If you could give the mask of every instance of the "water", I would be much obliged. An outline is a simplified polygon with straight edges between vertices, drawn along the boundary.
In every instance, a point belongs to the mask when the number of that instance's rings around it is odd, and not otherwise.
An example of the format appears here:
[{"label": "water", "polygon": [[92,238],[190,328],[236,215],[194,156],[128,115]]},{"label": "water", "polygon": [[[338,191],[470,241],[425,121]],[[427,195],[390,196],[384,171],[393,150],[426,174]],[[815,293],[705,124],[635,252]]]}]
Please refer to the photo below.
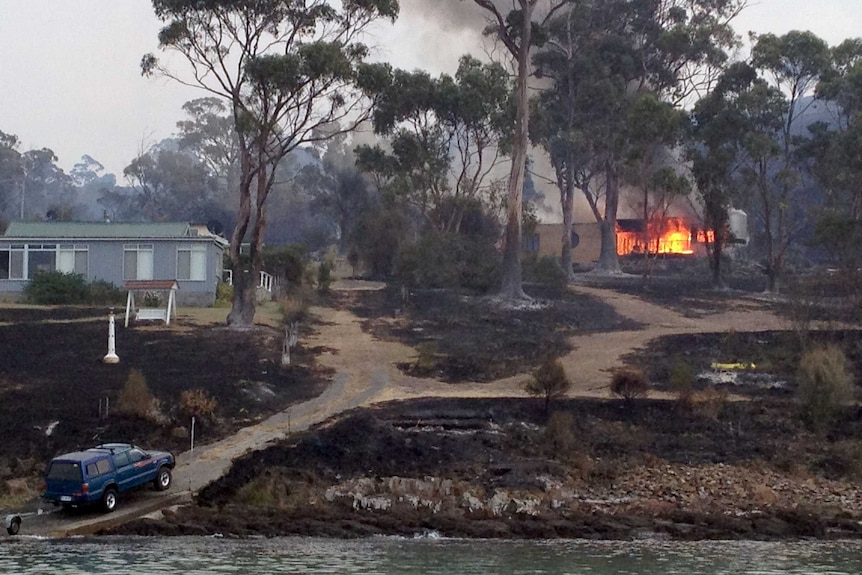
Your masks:
[{"label": "water", "polygon": [[856,575],[862,572],[862,542],[805,542],[783,543],[749,542],[668,542],[506,541],[378,538],[346,541],[310,538],[288,538],[237,540],[196,537],[168,538],[109,538],[50,540],[26,538],[0,540],[0,573],[31,574],[188,574],[255,574],[288,573],[385,575],[559,574],[762,575],[794,574],[817,575]]}]

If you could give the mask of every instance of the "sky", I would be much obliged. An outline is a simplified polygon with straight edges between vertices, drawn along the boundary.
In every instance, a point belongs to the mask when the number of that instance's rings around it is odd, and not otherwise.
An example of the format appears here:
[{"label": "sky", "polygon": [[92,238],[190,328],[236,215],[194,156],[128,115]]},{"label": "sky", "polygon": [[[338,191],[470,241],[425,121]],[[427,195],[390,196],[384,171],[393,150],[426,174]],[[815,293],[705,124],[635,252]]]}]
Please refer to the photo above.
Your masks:
[{"label": "sky", "polygon": [[[206,94],[164,79],[142,78],[139,67],[142,55],[157,51],[157,35],[161,26],[148,0],[0,0],[0,131],[18,136],[21,151],[46,147],[55,151],[60,166],[67,171],[86,154],[94,158],[122,182],[122,169],[148,147],[175,133],[177,121],[183,119],[182,103]],[[467,52],[481,52],[481,38],[475,33],[478,9],[466,0],[401,0],[402,16],[394,26],[378,26],[371,43],[377,50],[377,58],[406,69],[426,69],[433,75],[455,70],[459,56]],[[743,36],[750,32],[782,34],[791,30],[810,30],[833,46],[848,38],[862,35],[862,0],[752,0],[734,24]]]}]

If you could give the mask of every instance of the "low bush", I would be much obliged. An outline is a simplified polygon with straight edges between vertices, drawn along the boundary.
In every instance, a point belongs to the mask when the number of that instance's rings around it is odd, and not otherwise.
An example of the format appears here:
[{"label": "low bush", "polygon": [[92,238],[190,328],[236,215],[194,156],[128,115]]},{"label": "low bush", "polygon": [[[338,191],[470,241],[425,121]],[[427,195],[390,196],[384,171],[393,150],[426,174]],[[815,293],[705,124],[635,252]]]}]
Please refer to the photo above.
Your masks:
[{"label": "low bush", "polygon": [[24,289],[24,294],[27,302],[40,305],[72,305],[86,303],[90,297],[87,285],[82,275],[76,274],[68,274],[56,271],[40,272],[33,277]]},{"label": "low bush", "polygon": [[131,369],[124,386],[121,390],[118,398],[117,409],[121,414],[152,420],[159,420],[159,402],[151,392],[141,371],[137,369]]},{"label": "low bush", "polygon": [[321,294],[325,294],[329,292],[332,281],[332,271],[333,265],[328,259],[321,262],[320,263],[317,270],[317,291]]},{"label": "low bush", "polygon": [[126,304],[127,293],[109,282],[102,280],[98,280],[91,283],[88,288],[89,292],[88,302],[94,305],[118,306]]},{"label": "low bush", "polygon": [[696,375],[694,367],[689,361],[684,358],[677,356],[672,360],[669,371],[669,387],[671,391],[681,395],[692,391],[696,382]]},{"label": "low bush", "polygon": [[279,308],[282,314],[285,324],[301,321],[304,319],[312,302],[311,295],[304,290],[300,289],[279,298],[278,302]]},{"label": "low bush", "polygon": [[525,384],[525,390],[532,395],[544,398],[544,408],[546,413],[548,412],[551,400],[564,396],[572,385],[568,378],[562,365],[558,359],[552,356],[546,356],[542,363],[536,371],[531,379]]},{"label": "low bush", "polygon": [[472,236],[428,230],[421,235],[417,242],[407,245],[403,245],[395,261],[394,276],[400,283],[409,286],[419,285],[432,288],[456,288],[460,287],[483,293],[489,290],[499,282],[499,256],[496,250],[493,238],[482,236]]},{"label": "low bush", "polygon": [[437,361],[439,352],[437,342],[432,341],[420,343],[417,347],[417,355],[412,370],[413,374],[420,377],[433,375],[436,371],[437,367]]},{"label": "low bush", "polygon": [[796,396],[801,419],[810,431],[823,431],[829,428],[844,411],[854,395],[854,378],[850,371],[847,358],[842,349],[834,345],[828,345],[823,347],[815,348],[805,353],[800,360],[798,374]]},{"label": "low bush", "polygon": [[613,371],[610,389],[612,395],[623,398],[626,402],[630,402],[636,399],[648,396],[649,387],[647,378],[643,370],[631,367],[623,367]]},{"label": "low bush", "polygon": [[281,279],[284,283],[286,288],[302,285],[307,264],[308,258],[307,250],[304,245],[290,244],[273,248],[265,248],[264,253],[264,269]]},{"label": "low bush", "polygon": [[214,307],[231,307],[233,300],[233,286],[225,282],[218,281],[216,288],[216,297]]},{"label": "low bush", "polygon": [[564,292],[568,284],[568,279],[557,258],[549,256],[545,256],[540,258],[532,257],[526,257],[523,261],[523,275],[525,281],[538,284],[552,289],[555,293],[560,294]]},{"label": "low bush", "polygon": [[218,403],[216,399],[209,395],[207,391],[202,389],[184,390],[180,396],[179,411],[181,416],[188,419],[194,417],[197,419],[208,421],[214,421]]},{"label": "low bush", "polygon": [[266,477],[258,477],[247,483],[241,487],[237,494],[237,499],[243,504],[255,507],[275,508],[278,502],[274,490],[274,486],[272,480]]}]

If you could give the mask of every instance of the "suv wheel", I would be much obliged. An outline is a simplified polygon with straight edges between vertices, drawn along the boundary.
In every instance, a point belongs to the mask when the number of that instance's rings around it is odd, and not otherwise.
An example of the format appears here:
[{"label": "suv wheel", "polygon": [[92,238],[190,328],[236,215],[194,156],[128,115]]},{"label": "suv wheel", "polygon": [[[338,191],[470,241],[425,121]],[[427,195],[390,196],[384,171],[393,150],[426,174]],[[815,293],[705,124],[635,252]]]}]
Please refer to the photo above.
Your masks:
[{"label": "suv wheel", "polygon": [[117,506],[118,500],[117,493],[116,489],[112,488],[107,488],[104,492],[102,499],[102,507],[105,512],[111,512],[115,510]]},{"label": "suv wheel", "polygon": [[162,466],[159,470],[156,478],[153,483],[156,490],[161,491],[167,490],[170,486],[172,481],[172,474],[170,469],[166,466]]}]

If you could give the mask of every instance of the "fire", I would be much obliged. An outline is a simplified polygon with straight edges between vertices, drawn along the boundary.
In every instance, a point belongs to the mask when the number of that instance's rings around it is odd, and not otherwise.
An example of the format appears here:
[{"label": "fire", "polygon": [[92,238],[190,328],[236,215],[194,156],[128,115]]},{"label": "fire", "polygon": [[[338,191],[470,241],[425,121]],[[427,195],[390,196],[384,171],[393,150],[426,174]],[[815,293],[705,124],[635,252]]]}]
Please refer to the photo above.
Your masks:
[{"label": "fire", "polygon": [[649,254],[676,254],[685,255],[694,253],[692,243],[705,243],[714,241],[714,235],[713,231],[693,230],[683,218],[674,217],[669,218],[651,220],[647,226],[647,238],[644,237],[644,231],[643,220],[620,220],[617,224],[617,251],[618,255],[642,254],[646,251],[644,245],[646,240]]}]

